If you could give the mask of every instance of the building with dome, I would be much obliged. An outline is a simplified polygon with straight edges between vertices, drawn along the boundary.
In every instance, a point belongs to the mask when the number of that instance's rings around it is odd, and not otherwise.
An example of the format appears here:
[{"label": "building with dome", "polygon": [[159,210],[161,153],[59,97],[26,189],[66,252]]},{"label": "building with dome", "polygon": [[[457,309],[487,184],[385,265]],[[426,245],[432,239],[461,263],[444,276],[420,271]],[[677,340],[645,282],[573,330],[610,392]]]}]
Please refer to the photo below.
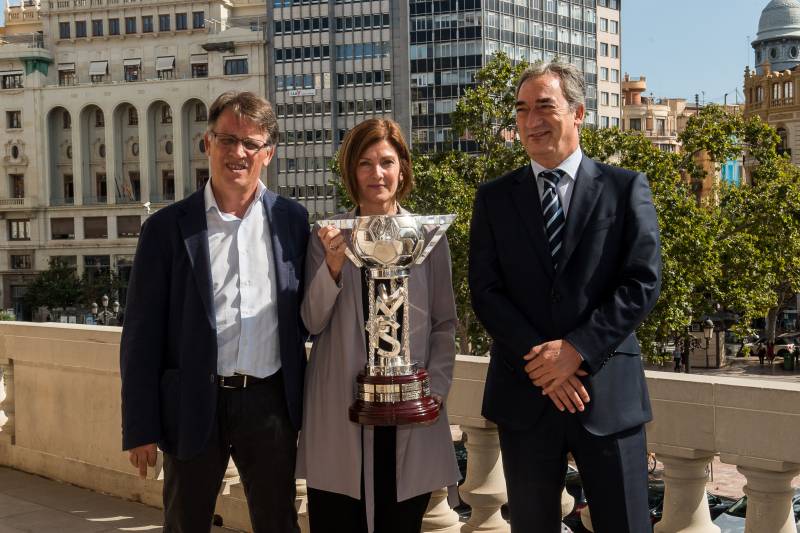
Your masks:
[{"label": "building with dome", "polygon": [[755,68],[746,67],[744,77],[744,92],[746,101],[744,111],[746,117],[757,115],[776,129],[781,139],[778,152],[789,154],[794,164],[800,164],[800,102],[797,96],[798,87],[800,87],[800,53],[800,0],[772,0],[766,5],[761,14],[756,38],[752,43],[754,51]]}]

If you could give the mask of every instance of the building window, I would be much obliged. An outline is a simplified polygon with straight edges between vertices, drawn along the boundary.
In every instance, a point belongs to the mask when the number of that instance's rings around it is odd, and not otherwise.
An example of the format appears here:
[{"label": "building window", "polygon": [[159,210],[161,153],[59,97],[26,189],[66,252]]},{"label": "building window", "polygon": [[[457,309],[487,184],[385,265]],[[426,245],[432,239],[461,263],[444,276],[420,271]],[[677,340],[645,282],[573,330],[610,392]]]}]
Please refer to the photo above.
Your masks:
[{"label": "building window", "polygon": [[32,255],[28,254],[10,254],[10,265],[11,269],[16,270],[30,270],[32,267]]},{"label": "building window", "polygon": [[161,106],[161,124],[172,124],[172,118],[171,109],[169,105],[165,104]]},{"label": "building window", "polygon": [[619,46],[617,45],[611,45],[611,58],[618,58],[619,56]]},{"label": "building window", "polygon": [[128,109],[128,125],[138,125],[138,113],[135,107],[131,106]]},{"label": "building window", "polygon": [[10,192],[11,198],[21,199],[25,197],[24,176],[23,174],[9,174],[9,178]]},{"label": "building window", "polygon": [[56,266],[68,268],[74,272],[78,271],[77,270],[77,256],[67,256],[65,255],[61,256],[50,256],[50,263]]},{"label": "building window", "polygon": [[656,134],[660,136],[665,136],[666,134],[666,119],[661,118],[657,118],[656,121]]},{"label": "building window", "polygon": [[30,219],[17,219],[8,221],[8,229],[9,233],[8,236],[9,240],[17,241],[22,240],[30,240]]},{"label": "building window", "polygon": [[70,38],[70,26],[69,22],[60,22],[59,25],[59,37],[62,39],[66,39]]},{"label": "building window", "polygon": [[117,216],[117,238],[134,238],[139,237],[141,228],[141,217],[137,215],[135,216]]},{"label": "building window", "polygon": [[16,89],[23,88],[23,71],[7,71],[5,72],[0,72],[0,88],[5,89]]},{"label": "building window", "polygon": [[74,225],[74,219],[70,217],[71,218],[53,218],[50,220],[51,230],[51,240],[71,240],[75,238]]},{"label": "building window", "polygon": [[196,189],[200,190],[200,188],[204,187],[209,178],[209,170],[205,168],[197,168],[196,171]]},{"label": "building window", "polygon": [[609,23],[610,33],[614,34],[618,34],[619,32],[619,22],[615,20],[610,20]]},{"label": "building window", "polygon": [[96,256],[84,256],[84,274],[89,283],[93,283],[101,277],[107,277],[110,271],[110,255],[98,255]]},{"label": "building window", "polygon": [[207,63],[194,63],[191,65],[192,71],[192,78],[204,78],[208,77],[208,68]]},{"label": "building window", "polygon": [[108,61],[93,61],[90,63],[89,74],[90,80],[94,83],[100,83],[104,81],[106,76],[108,72]]},{"label": "building window", "polygon": [[174,171],[172,170],[163,170],[162,173],[162,197],[164,201],[173,201],[174,199],[175,190]]},{"label": "building window", "polygon": [[631,118],[629,121],[629,129],[635,131],[641,131],[642,129],[642,123],[641,118]]},{"label": "building window", "polygon": [[619,127],[620,119],[617,117],[612,117],[611,120],[611,126],[614,127],[618,128]]},{"label": "building window", "polygon": [[74,64],[61,64],[58,69],[59,83],[60,86],[71,86],[76,84],[76,80]]},{"label": "building window", "polygon": [[192,13],[193,17],[193,29],[200,29],[205,27],[205,19],[203,11],[197,11]]},{"label": "building window", "polygon": [[140,187],[140,172],[136,171],[129,172],[130,191],[128,191],[129,195],[132,200],[139,201],[141,188]]},{"label": "building window", "polygon": [[18,110],[14,111],[6,111],[6,128],[11,129],[18,129],[22,127],[21,122],[21,111]]},{"label": "building window", "polygon": [[600,56],[604,57],[608,57],[609,53],[608,44],[606,43],[601,42],[600,45]]},{"label": "building window", "polygon": [[607,81],[608,79],[609,69],[606,67],[601,67],[600,70],[600,80],[603,81]]},{"label": "building window", "polygon": [[141,16],[142,24],[142,33],[149,33],[153,32],[153,16]]},{"label": "building window", "polygon": [[134,82],[139,81],[140,77],[140,71],[141,59],[123,59],[124,77],[124,82]]},{"label": "building window", "polygon": [[789,81],[788,81],[784,83],[784,97],[787,101],[787,103],[791,103],[793,102],[788,101],[793,99],[793,82]]},{"label": "building window", "polygon": [[230,57],[224,59],[224,75],[231,75],[248,74],[248,68],[247,57],[235,56],[237,57]]},{"label": "building window", "polygon": [[120,33],[119,19],[117,18],[112,18],[108,20],[108,22],[109,32],[108,30],[109,35],[119,35]]},{"label": "building window", "polygon": [[170,29],[170,16],[167,14],[163,14],[158,16],[159,24],[159,31],[169,31]]},{"label": "building window", "polygon": [[616,83],[620,82],[619,81],[619,70],[617,69],[611,69],[611,82]]},{"label": "building window", "polygon": [[74,201],[74,197],[73,174],[64,174],[63,179],[63,183],[64,203],[68,204],[72,204]]},{"label": "building window", "polygon": [[609,93],[605,92],[601,92],[601,105],[608,106],[609,104]]},{"label": "building window", "polygon": [[165,56],[163,57],[156,57],[156,70],[158,79],[173,79],[175,60],[174,56]]},{"label": "building window", "polygon": [[97,109],[95,112],[95,126],[98,127],[104,127],[104,115],[102,111],[103,110]]},{"label": "building window", "polygon": [[600,30],[604,32],[608,32],[608,19],[600,17],[602,18],[598,19],[600,20]]},{"label": "building window", "polygon": [[773,102],[777,102],[779,101],[781,97],[780,92],[780,84],[775,82],[772,86],[772,98]]},{"label": "building window", "polygon": [[187,13],[175,13],[175,30],[187,30]]},{"label": "building window", "polygon": [[132,34],[136,33],[137,30],[136,19],[135,17],[126,17],[125,20],[125,30],[126,34]]},{"label": "building window", "polygon": [[195,122],[203,122],[207,121],[207,110],[205,104],[199,102],[195,104]]},{"label": "building window", "polygon": [[79,38],[86,37],[87,33],[86,21],[76,21],[75,26],[75,33],[77,38]]},{"label": "building window", "polygon": [[96,198],[98,203],[105,203],[107,200],[107,184],[106,175],[103,171],[103,173],[97,173],[95,177],[95,184],[97,197]]},{"label": "building window", "polygon": [[619,107],[619,94],[615,93],[610,93],[610,105],[614,107]]},{"label": "building window", "polygon": [[98,37],[99,36],[103,36],[103,20],[92,20],[92,36]]},{"label": "building window", "polygon": [[101,216],[103,217],[84,217],[84,237],[87,239],[104,239],[108,238],[107,223],[107,217]]},{"label": "building window", "polygon": [[601,128],[608,128],[609,126],[609,117],[601,115],[600,120],[600,124]]}]

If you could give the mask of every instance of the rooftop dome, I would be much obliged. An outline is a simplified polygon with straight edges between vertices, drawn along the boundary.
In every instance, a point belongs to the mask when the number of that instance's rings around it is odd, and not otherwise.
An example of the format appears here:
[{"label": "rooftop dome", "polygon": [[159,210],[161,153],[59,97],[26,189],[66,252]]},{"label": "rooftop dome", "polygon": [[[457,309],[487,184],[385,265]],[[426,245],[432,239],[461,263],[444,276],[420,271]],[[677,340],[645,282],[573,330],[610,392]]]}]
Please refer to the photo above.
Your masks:
[{"label": "rooftop dome", "polygon": [[771,39],[785,37],[800,37],[800,0],[771,0],[767,6],[763,9],[760,17],[757,37],[756,42]]}]

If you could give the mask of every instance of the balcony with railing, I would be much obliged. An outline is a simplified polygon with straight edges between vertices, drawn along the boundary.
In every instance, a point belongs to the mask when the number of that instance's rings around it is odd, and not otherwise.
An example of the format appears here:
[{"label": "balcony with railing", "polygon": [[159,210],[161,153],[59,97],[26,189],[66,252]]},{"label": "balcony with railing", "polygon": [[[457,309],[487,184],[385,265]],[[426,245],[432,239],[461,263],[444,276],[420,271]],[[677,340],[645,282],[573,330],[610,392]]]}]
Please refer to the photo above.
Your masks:
[{"label": "balcony with railing", "polygon": [[28,59],[38,59],[48,61],[52,61],[52,52],[45,47],[44,35],[38,31],[34,33],[0,36],[0,61],[4,60],[9,61],[16,61],[21,58]]},{"label": "balcony with railing", "polygon": [[[120,448],[119,328],[75,325],[1,322],[0,327],[0,363],[5,391],[0,390],[0,443],[0,464],[156,506],[161,506],[160,458],[145,480],[139,479]],[[746,531],[757,533],[794,533],[791,481],[800,471],[800,383],[653,372],[646,372],[655,418],[647,427],[648,447],[664,466],[665,497],[663,519],[655,527],[656,533],[689,532],[719,532],[711,521],[705,494],[706,467],[714,457],[734,466],[748,479],[744,491],[748,498]],[[446,402],[450,423],[459,425],[465,435],[468,455],[466,479],[459,489],[462,499],[473,508],[467,524],[460,523],[458,515],[447,507],[444,491],[434,492],[423,525],[423,532],[509,532],[509,527],[499,511],[507,498],[496,427],[479,415],[488,360],[484,357],[459,356],[455,365],[453,385]],[[226,526],[250,530],[244,495],[233,468],[229,469],[216,509]],[[298,481],[298,506],[304,532],[308,530],[305,508],[305,484]],[[570,501],[562,499],[563,513],[571,511]]]}]

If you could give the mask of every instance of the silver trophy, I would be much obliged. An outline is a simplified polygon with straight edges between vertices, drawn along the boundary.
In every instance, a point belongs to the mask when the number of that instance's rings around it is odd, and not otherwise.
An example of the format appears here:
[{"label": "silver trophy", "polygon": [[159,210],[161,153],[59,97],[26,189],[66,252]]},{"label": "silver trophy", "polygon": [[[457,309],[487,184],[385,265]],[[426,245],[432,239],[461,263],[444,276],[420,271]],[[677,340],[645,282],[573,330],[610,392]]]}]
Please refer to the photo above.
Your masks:
[{"label": "silver trophy", "polygon": [[[382,426],[434,422],[438,416],[439,405],[431,396],[427,371],[411,361],[409,348],[410,310],[408,279],[410,269],[424,261],[455,219],[455,215],[377,215],[345,219],[325,220],[318,222],[320,226],[333,226],[345,231],[346,255],[359,268],[366,267],[368,274],[368,316],[365,323],[369,344],[367,365],[357,378],[356,400],[350,409],[350,419],[361,424]],[[401,310],[403,318],[402,327],[397,315]]]}]

